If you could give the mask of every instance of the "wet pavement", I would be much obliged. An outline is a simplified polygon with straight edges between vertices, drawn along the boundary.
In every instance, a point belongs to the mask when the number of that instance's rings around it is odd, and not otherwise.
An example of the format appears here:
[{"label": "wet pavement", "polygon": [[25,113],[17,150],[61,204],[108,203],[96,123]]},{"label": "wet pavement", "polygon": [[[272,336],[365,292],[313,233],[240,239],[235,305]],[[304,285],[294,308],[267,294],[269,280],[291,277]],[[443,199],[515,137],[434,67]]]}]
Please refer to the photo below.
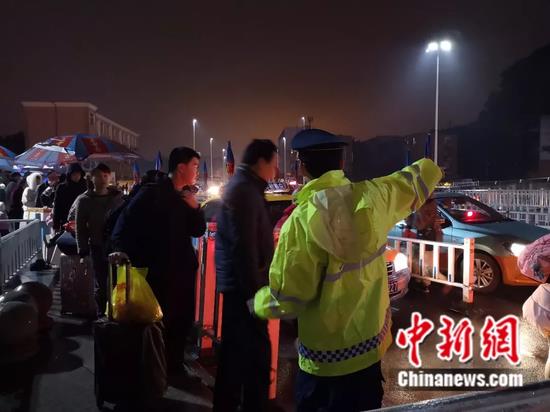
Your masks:
[{"label": "wet pavement", "polygon": [[[55,323],[48,336],[43,336],[40,354],[30,362],[10,368],[0,367],[0,411],[97,411],[93,389],[93,340],[90,323],[81,320],[55,316],[56,308],[52,307]],[[491,315],[496,319],[509,314],[521,316],[521,307],[534,288],[504,287],[491,295],[475,294],[474,305],[467,305],[461,302],[461,292],[432,284],[430,293],[412,290],[403,298],[394,304],[393,321],[393,336],[401,328],[410,327],[410,316],[413,311],[418,311],[432,320],[437,328],[439,324],[439,316],[444,314],[457,321],[467,315],[475,325],[474,346],[474,359],[465,365],[457,361],[447,362],[437,359],[435,345],[441,340],[435,331],[421,344],[421,354],[424,368],[495,368],[512,369],[521,373],[525,384],[542,380],[548,348],[546,341],[534,329],[522,322],[520,326],[520,342],[521,364],[516,367],[510,366],[504,358],[489,364],[479,358],[479,332],[487,315]],[[383,360],[383,371],[386,379],[384,406],[393,406],[466,393],[458,391],[413,390],[399,387],[397,383],[397,371],[410,368],[406,351],[393,344]],[[278,395],[273,410],[294,411],[293,392],[297,361],[296,349],[294,345],[296,333],[294,323],[282,321],[278,378]],[[206,411],[211,409],[212,390],[203,384],[189,388],[170,387],[160,410],[169,411]],[[210,372],[214,374],[214,368],[209,367]]]},{"label": "wet pavement", "polygon": [[[0,365],[0,412],[75,412],[98,411],[94,393],[94,345],[91,322],[83,319],[59,316],[60,302],[58,288],[54,288],[54,302],[50,314],[54,321],[52,329],[40,337],[40,352],[33,358],[25,362],[10,366]],[[163,412],[187,411],[198,412],[211,410],[211,392],[206,386],[199,383],[182,389],[180,385],[170,385],[162,401],[154,409]],[[119,411],[136,410],[133,408],[121,408],[107,403],[103,411]]]},{"label": "wet pavement", "polygon": [[[413,287],[405,297],[393,304],[393,323],[392,332],[394,339],[399,328],[409,328],[411,322],[410,317],[412,312],[417,311],[434,322],[435,328],[439,328],[439,316],[445,314],[456,321],[469,316],[475,328],[474,341],[474,358],[469,362],[464,364],[454,360],[450,362],[440,360],[437,356],[435,347],[442,340],[434,330],[419,347],[424,371],[431,369],[500,369],[513,373],[522,373],[524,385],[543,380],[544,367],[548,353],[548,345],[545,339],[532,327],[521,321],[520,326],[520,363],[517,367],[511,365],[504,359],[488,362],[483,361],[480,356],[479,334],[488,314],[497,320],[506,315],[511,314],[521,317],[521,309],[524,302],[535,289],[531,287],[502,287],[490,295],[474,294],[474,304],[469,305],[462,302],[461,290],[440,285],[432,284],[427,294]],[[462,391],[421,390],[399,387],[397,377],[398,371],[411,369],[408,359],[408,351],[400,348],[394,343],[387,352],[382,363],[383,373],[385,377],[385,392],[383,406],[387,407],[474,392]],[[278,402],[285,410],[292,411],[292,396],[297,360],[293,337],[294,329],[290,324],[282,322],[281,353],[279,369]]]}]

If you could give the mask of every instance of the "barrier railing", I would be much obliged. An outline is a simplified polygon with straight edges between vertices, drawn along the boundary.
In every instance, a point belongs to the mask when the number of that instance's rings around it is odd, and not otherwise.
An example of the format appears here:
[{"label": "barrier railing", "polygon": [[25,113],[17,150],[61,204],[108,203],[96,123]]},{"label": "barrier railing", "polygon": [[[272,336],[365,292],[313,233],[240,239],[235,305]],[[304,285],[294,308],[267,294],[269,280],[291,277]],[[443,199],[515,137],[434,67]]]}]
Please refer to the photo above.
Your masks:
[{"label": "barrier railing", "polygon": [[[438,242],[416,239],[388,236],[388,243],[397,250],[406,254],[411,271],[411,275],[416,278],[432,282],[439,283],[462,289],[463,301],[467,303],[473,303],[474,267],[474,251],[475,243],[474,239],[465,239],[463,244]],[[455,281],[455,265],[461,254],[462,262],[462,282]],[[446,258],[440,259],[444,254],[445,249],[447,251]],[[432,247],[431,251],[426,250],[427,245]],[[431,268],[428,273],[427,267]],[[439,277],[444,275],[445,279]],[[443,274],[442,269],[447,273]]]},{"label": "barrier railing", "polygon": [[10,278],[14,276],[32,259],[42,250],[41,226],[39,220],[5,220],[1,222],[14,226],[14,230],[0,238],[0,286],[3,290],[5,284]]},{"label": "barrier railing", "polygon": [[459,192],[478,200],[483,203],[497,210],[506,217],[530,224],[547,228],[550,227],[550,190],[514,190],[492,189],[477,189],[475,190],[456,190]]},{"label": "barrier railing", "polygon": [[527,223],[533,225],[539,226],[547,228],[550,227],[550,214],[547,212],[539,212],[517,211],[502,211],[501,213],[507,217],[511,219]]},{"label": "barrier railing", "polygon": [[497,209],[512,210],[516,211],[536,209],[546,209],[550,208],[550,190],[513,190],[491,189],[479,189],[475,190],[460,190],[460,192],[477,199],[486,204]]},{"label": "barrier railing", "polygon": [[[198,356],[205,360],[215,354],[216,347],[223,339],[222,328],[223,294],[217,291],[216,282],[215,253],[215,240],[217,227],[216,223],[208,223],[207,232],[198,241],[199,267],[195,282],[196,303],[195,314],[195,325],[198,330],[198,334],[196,346],[199,352]],[[278,358],[279,348],[279,336],[280,324],[279,320],[268,320],[268,330],[271,346],[271,367],[269,395],[270,399],[276,399]]]}]

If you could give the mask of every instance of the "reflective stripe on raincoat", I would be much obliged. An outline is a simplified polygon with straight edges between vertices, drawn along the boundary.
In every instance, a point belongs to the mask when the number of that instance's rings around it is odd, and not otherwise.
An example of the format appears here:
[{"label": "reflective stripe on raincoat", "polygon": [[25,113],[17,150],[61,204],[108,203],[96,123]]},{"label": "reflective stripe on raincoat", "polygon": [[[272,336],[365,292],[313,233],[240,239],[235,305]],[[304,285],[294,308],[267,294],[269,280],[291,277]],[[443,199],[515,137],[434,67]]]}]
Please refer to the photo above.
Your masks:
[{"label": "reflective stripe on raincoat", "polygon": [[299,366],[303,371],[320,376],[340,376],[361,370],[379,361],[391,343],[391,315],[386,267],[383,256],[389,230],[399,221],[421,206],[430,195],[441,178],[441,170],[431,160],[423,159],[397,173],[384,177],[352,184],[341,171],[330,171],[305,185],[296,196],[297,207],[282,227],[278,244],[270,270],[270,284],[257,292],[254,301],[254,311],[260,318],[298,318],[299,340]]}]

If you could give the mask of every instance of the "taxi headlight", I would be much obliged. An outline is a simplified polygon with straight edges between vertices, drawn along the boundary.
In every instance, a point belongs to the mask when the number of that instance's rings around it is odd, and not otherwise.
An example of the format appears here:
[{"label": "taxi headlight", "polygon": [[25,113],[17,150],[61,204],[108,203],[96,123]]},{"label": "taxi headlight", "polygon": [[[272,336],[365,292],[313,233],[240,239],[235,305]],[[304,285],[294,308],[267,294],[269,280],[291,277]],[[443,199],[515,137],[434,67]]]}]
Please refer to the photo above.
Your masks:
[{"label": "taxi headlight", "polygon": [[408,260],[406,255],[402,253],[397,253],[397,254],[394,259],[393,264],[394,262],[394,268],[395,272],[399,272],[400,271],[408,268]]},{"label": "taxi headlight", "polygon": [[212,197],[216,197],[219,196],[220,192],[220,186],[216,185],[215,185],[208,187],[207,191],[208,195]]},{"label": "taxi headlight", "polygon": [[510,245],[510,250],[514,256],[518,257],[525,248],[527,246],[524,244],[516,243],[512,243],[511,247]]}]

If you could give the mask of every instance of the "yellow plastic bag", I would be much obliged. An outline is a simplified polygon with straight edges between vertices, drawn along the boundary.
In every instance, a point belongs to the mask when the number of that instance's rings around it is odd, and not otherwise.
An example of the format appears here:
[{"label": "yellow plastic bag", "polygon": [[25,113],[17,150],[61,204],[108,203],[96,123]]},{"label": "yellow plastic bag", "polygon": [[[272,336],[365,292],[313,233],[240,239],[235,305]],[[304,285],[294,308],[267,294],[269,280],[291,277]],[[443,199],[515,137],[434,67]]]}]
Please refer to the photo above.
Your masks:
[{"label": "yellow plastic bag", "polygon": [[126,267],[120,266],[117,270],[117,286],[112,290],[113,316],[114,320],[121,322],[134,323],[150,323],[160,321],[163,316],[161,308],[152,290],[146,280],[147,268],[140,268],[130,267],[129,273],[130,279],[130,290],[128,303],[126,300]]}]

